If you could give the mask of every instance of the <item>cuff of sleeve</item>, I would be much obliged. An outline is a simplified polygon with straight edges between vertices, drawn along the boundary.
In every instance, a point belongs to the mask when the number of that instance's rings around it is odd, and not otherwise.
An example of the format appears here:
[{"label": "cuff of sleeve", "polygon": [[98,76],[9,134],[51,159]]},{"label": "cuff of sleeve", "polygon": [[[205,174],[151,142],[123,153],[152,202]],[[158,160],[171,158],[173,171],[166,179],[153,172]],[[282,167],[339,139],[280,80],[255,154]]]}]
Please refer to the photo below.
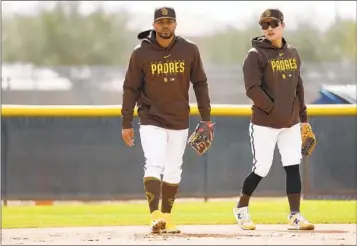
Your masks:
[{"label": "cuff of sleeve", "polygon": [[125,129],[129,129],[133,128],[132,125],[131,121],[125,120],[123,120],[122,123],[122,128]]},{"label": "cuff of sleeve", "polygon": [[268,111],[268,113],[271,113],[274,108],[274,103],[272,103]]},{"label": "cuff of sleeve", "polygon": [[210,121],[210,113],[204,113],[202,114],[201,115],[201,121]]},{"label": "cuff of sleeve", "polygon": [[270,114],[272,111],[274,107],[274,103],[271,103],[271,105],[269,107],[266,111],[267,114]]},{"label": "cuff of sleeve", "polygon": [[301,123],[306,123],[307,121],[307,114],[305,113],[301,114],[300,115],[300,119]]}]

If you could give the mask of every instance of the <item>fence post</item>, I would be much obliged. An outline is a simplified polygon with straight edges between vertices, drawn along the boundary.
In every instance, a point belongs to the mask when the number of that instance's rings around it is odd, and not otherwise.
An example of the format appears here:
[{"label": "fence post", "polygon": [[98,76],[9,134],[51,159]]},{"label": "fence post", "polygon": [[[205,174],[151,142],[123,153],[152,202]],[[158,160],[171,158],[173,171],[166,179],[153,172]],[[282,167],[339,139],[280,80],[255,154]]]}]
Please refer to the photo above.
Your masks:
[{"label": "fence post", "polygon": [[204,174],[204,201],[207,202],[208,200],[209,195],[208,192],[208,156],[207,151],[206,154],[205,152],[203,156]]},{"label": "fence post", "polygon": [[310,169],[309,164],[308,157],[303,157],[302,160],[301,165],[302,163],[302,197],[303,199],[307,199],[309,197],[310,193]]}]

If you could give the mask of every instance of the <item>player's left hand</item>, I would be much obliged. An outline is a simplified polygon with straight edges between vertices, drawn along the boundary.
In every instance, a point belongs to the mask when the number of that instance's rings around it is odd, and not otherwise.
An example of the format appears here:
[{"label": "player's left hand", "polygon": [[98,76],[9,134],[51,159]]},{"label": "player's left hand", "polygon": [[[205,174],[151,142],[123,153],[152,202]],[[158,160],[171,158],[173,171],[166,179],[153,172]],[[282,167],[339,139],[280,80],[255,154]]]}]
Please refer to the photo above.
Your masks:
[{"label": "player's left hand", "polygon": [[197,125],[195,129],[188,139],[188,144],[195,150],[197,154],[202,155],[209,149],[212,143],[214,136],[214,131],[215,123],[213,123],[209,121],[202,121],[197,124]]},{"label": "player's left hand", "polygon": [[312,128],[310,124],[308,123],[301,123],[301,130],[302,146],[302,150],[301,148],[302,155],[306,156],[310,156],[312,153],[316,145],[316,138],[312,130]]}]

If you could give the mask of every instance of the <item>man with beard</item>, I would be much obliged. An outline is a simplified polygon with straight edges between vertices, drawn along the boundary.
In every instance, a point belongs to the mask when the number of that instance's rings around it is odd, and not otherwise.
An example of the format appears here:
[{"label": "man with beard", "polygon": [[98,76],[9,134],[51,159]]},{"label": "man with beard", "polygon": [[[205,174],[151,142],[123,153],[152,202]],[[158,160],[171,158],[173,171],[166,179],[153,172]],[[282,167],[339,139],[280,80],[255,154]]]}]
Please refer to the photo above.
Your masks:
[{"label": "man with beard", "polygon": [[[138,39],[142,41],[132,52],[123,87],[122,118],[122,136],[125,143],[130,147],[134,145],[134,133],[132,123],[135,104],[137,104],[140,123],[139,133],[145,158],[144,177],[143,181],[150,212],[152,216],[151,229],[153,233],[180,233],[179,229],[172,223],[171,212],[181,179],[183,156],[187,144],[190,110],[188,91],[192,82],[201,118],[200,124],[210,126],[210,101],[206,75],[202,63],[198,47],[193,43],[175,34],[176,24],[176,14],[173,8],[163,7],[155,10],[154,17],[153,30],[148,30],[138,34]],[[161,210],[159,210],[160,195],[162,199]]]}]

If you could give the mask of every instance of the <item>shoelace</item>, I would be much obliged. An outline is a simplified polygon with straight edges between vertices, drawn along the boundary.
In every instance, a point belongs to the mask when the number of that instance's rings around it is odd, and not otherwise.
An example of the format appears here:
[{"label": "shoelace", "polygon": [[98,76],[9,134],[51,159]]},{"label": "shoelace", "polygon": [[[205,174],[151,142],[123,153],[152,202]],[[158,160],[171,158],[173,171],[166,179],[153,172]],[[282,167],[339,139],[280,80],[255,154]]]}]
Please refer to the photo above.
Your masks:
[{"label": "shoelace", "polygon": [[296,215],[297,217],[298,222],[299,221],[303,221],[308,222],[300,213]]},{"label": "shoelace", "polygon": [[250,221],[250,216],[248,210],[245,210],[239,213],[240,214],[241,214],[242,219],[245,221]]}]

